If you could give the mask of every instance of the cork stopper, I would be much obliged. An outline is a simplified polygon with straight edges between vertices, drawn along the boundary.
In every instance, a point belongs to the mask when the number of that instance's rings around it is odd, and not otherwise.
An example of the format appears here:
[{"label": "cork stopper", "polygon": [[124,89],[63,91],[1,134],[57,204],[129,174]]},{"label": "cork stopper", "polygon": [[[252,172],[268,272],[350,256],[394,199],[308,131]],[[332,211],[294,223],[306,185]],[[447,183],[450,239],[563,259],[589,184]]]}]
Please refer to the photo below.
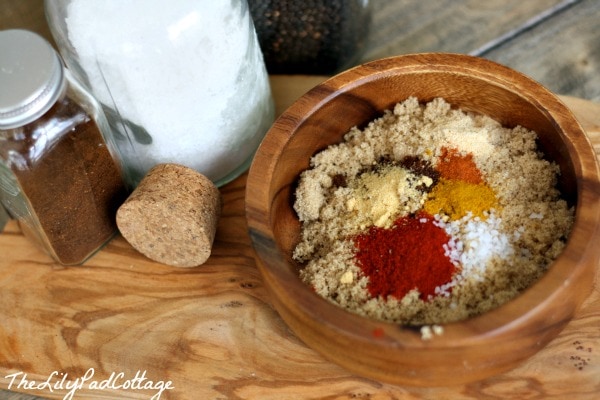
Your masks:
[{"label": "cork stopper", "polygon": [[150,170],[127,200],[122,204],[117,213],[117,225],[124,238],[138,251],[154,261],[178,267],[193,267],[203,264],[210,256],[222,205],[220,193],[211,180],[190,168],[175,164],[159,164]]}]

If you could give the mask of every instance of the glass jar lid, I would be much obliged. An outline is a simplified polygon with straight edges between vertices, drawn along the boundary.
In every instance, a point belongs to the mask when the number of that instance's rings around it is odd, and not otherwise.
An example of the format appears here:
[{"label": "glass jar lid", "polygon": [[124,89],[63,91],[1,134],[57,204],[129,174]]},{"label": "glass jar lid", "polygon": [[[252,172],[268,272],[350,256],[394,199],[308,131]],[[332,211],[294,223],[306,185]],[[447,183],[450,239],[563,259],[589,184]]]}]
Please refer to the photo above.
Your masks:
[{"label": "glass jar lid", "polygon": [[9,129],[22,126],[35,120],[51,108],[58,98],[64,85],[65,79],[62,63],[57,53],[45,39],[30,31],[16,29],[0,31],[0,129]]}]

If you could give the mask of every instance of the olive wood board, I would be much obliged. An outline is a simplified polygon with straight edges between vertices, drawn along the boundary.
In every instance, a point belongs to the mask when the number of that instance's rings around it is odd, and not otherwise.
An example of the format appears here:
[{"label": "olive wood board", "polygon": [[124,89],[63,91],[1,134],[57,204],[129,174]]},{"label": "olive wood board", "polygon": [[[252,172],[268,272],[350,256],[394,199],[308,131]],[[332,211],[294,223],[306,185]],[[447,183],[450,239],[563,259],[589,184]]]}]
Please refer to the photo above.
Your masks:
[{"label": "olive wood board", "polygon": [[[482,381],[454,387],[420,388],[395,386],[359,377],[326,360],[295,337],[271,306],[256,266],[244,216],[245,174],[221,189],[224,205],[211,257],[204,265],[194,268],[176,268],[150,261],[136,251],[119,235],[82,266],[64,267],[54,263],[23,236],[14,220],[9,222],[0,238],[0,388],[52,399],[63,399],[69,390],[57,388],[40,390],[16,387],[18,380],[11,381],[12,374],[27,373],[27,380],[41,382],[54,374],[59,377],[68,374],[68,380],[82,377],[93,368],[93,380],[100,381],[122,372],[125,380],[143,372],[149,381],[172,381],[173,389],[165,390],[160,399],[447,399],[511,399],[515,398],[574,399],[597,399],[600,392],[600,292],[597,279],[593,292],[572,321],[548,346],[514,370]],[[278,114],[324,77],[316,76],[280,76],[270,77]],[[589,136],[596,150],[600,153],[600,104],[572,97],[560,96],[577,117]],[[75,395],[75,399],[150,399],[157,390],[98,389],[84,385]]]}]

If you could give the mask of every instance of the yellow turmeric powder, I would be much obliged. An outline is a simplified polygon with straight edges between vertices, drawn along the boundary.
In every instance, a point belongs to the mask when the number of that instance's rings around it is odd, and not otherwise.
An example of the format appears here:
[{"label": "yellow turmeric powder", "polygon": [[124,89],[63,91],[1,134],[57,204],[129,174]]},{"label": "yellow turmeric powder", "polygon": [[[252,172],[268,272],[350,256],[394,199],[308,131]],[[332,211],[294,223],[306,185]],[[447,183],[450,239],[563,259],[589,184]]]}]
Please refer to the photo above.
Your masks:
[{"label": "yellow turmeric powder", "polygon": [[441,179],[429,194],[428,198],[423,207],[430,215],[441,214],[447,215],[453,220],[458,220],[470,212],[475,216],[484,217],[484,212],[497,207],[497,200],[494,191],[484,183],[476,184],[458,180]]}]

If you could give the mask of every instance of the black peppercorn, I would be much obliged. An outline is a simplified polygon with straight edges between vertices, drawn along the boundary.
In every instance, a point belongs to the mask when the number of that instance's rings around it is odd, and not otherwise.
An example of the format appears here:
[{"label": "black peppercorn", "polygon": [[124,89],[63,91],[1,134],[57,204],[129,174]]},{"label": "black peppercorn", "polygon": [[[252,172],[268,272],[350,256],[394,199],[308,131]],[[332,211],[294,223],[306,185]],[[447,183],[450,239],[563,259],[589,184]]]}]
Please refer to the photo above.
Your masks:
[{"label": "black peppercorn", "polygon": [[249,0],[248,2],[264,57],[268,72],[274,74],[330,74],[350,66],[357,61],[362,53],[370,26],[371,14],[368,0],[309,0],[305,1],[273,0]]}]

